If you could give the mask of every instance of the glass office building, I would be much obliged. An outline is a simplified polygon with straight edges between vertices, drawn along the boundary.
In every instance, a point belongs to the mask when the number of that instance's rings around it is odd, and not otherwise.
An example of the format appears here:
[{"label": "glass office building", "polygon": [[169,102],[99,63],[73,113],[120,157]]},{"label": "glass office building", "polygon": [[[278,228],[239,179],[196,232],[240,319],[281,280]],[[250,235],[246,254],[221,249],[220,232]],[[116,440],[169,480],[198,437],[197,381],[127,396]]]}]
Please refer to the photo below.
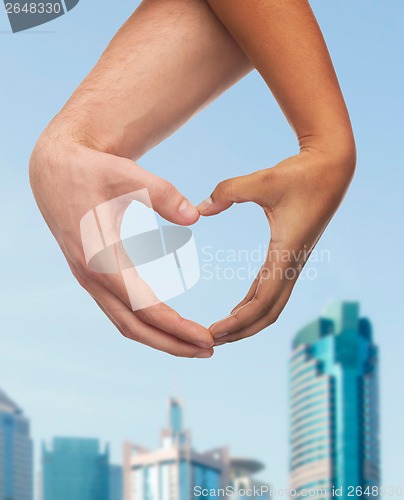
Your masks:
[{"label": "glass office building", "polygon": [[72,438],[55,438],[50,449],[43,445],[42,454],[42,500],[109,500],[110,493],[109,488],[110,467],[109,462],[109,451],[100,452],[100,445],[98,440],[94,439]]},{"label": "glass office building", "polygon": [[[171,399],[169,411],[169,428],[161,432],[161,448],[156,451],[151,451],[130,443],[125,446],[124,466],[125,470],[125,500],[188,500],[194,497],[194,487],[198,486],[204,489],[217,491],[222,485],[227,484],[228,457],[226,448],[214,450],[204,453],[197,453],[192,449],[190,432],[183,429],[182,422],[182,408],[180,402],[176,399]],[[214,496],[203,496],[208,499]]]},{"label": "glass office building", "polygon": [[372,340],[372,330],[369,320],[359,317],[359,303],[334,303],[326,310],[324,315],[298,332],[294,340],[290,364],[290,488],[299,492],[305,489],[317,494],[311,498],[333,498],[332,488],[341,488],[341,498],[348,498],[349,487],[371,488],[380,484],[378,401],[378,351]]},{"label": "glass office building", "polygon": [[24,415],[22,411],[4,392],[0,390],[0,500],[32,500],[33,496],[33,445],[30,436],[30,425],[28,420]]},{"label": "glass office building", "polygon": [[109,500],[123,500],[123,468],[119,465],[110,465],[109,470]]}]

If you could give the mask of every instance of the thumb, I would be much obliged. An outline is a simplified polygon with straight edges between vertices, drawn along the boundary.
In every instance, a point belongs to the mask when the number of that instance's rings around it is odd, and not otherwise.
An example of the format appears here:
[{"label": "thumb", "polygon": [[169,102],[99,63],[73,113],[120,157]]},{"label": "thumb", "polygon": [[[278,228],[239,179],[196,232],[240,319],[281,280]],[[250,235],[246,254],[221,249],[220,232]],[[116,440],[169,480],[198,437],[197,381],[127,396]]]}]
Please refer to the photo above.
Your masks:
[{"label": "thumb", "polygon": [[199,219],[200,215],[196,207],[171,183],[154,175],[155,178],[152,184],[148,186],[152,207],[163,218],[173,223],[186,226],[193,224]]},{"label": "thumb", "polygon": [[261,172],[255,172],[248,175],[236,177],[220,182],[214,190],[211,196],[198,205],[198,209],[201,215],[208,216],[219,214],[230,207],[234,203],[254,202],[260,204],[264,188]]},{"label": "thumb", "polygon": [[146,188],[151,202],[151,208],[165,219],[173,223],[186,226],[193,224],[199,219],[200,215],[196,207],[172,184],[166,180],[144,169],[138,165],[130,161],[129,168],[125,169],[126,174],[125,179],[125,189],[129,188],[133,191],[144,189]]}]

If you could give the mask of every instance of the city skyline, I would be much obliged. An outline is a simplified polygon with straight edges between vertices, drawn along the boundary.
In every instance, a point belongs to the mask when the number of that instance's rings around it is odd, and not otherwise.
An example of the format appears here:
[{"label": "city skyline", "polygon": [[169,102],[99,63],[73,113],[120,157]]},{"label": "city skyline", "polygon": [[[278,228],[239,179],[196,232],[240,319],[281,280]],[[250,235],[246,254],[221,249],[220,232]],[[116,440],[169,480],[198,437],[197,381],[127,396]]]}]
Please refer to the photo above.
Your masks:
[{"label": "city skyline", "polygon": [[[317,500],[334,498],[333,490],[340,487],[343,498],[349,498],[348,488],[377,489],[381,486],[380,462],[378,348],[373,341],[372,327],[369,318],[361,316],[359,302],[344,301],[331,303],[325,308],[319,318],[300,328],[293,338],[289,363],[290,437],[289,492],[315,491]],[[221,446],[202,452],[197,451],[192,442],[191,431],[184,426],[184,410],[181,398],[171,396],[168,405],[168,426],[162,429],[158,448],[149,448],[126,440],[122,447],[122,466],[111,464],[109,444],[102,449],[99,438],[54,437],[50,444],[42,443],[42,464],[37,493],[38,500],[171,500],[187,500],[192,497],[216,498],[222,491],[233,500],[240,500],[249,496],[237,492],[256,491],[255,497],[268,499],[279,494],[279,489],[255,477],[265,466],[258,460],[230,454],[229,446]],[[10,450],[12,432],[17,428],[25,441],[25,449],[18,445],[17,461],[13,465],[21,476],[21,464],[28,464],[20,450],[29,450],[31,458],[29,475],[25,469],[25,477],[30,477],[32,491],[32,446],[29,436],[29,421],[21,409],[0,389],[0,465],[5,462],[6,481],[2,480],[0,467],[0,500],[32,500],[28,495],[14,494],[10,484],[11,459],[14,455]],[[11,417],[18,420],[20,424],[10,427]],[[146,429],[133,429],[142,435]]]},{"label": "city skyline", "polygon": [[[0,500],[88,500],[187,500],[191,497],[214,498],[225,495],[232,500],[243,500],[252,496],[265,500],[271,498],[272,486],[254,476],[266,468],[260,461],[242,456],[230,456],[228,446],[224,446],[201,453],[196,452],[191,443],[191,431],[183,429],[183,410],[181,401],[173,396],[169,400],[169,426],[161,431],[161,449],[154,451],[126,441],[122,447],[123,466],[111,463],[109,444],[102,448],[99,438],[60,436],[53,437],[50,443],[42,441],[41,452],[41,466],[35,475],[37,479],[34,485],[33,444],[29,437],[30,422],[21,409],[0,388]],[[15,430],[20,434],[16,438],[13,434]]]},{"label": "city skyline", "polygon": [[[299,329],[292,342],[293,347],[290,367],[291,399],[291,453],[289,490],[297,491],[308,487],[322,491],[337,485],[359,484],[364,487],[380,486],[380,455],[378,401],[378,350],[372,339],[372,327],[369,319],[359,316],[359,303],[342,301],[329,304],[323,311],[320,318]],[[183,445],[191,450],[191,433],[183,430],[183,412],[180,398],[170,397],[170,421],[168,429],[163,432],[161,438],[172,442],[174,438],[183,441]],[[107,497],[95,497],[95,500],[154,500],[154,497],[128,495],[127,477],[122,474],[122,467],[117,465],[109,470],[109,477],[117,488],[109,487]],[[48,451],[45,442],[42,448],[42,462],[52,455],[51,448],[60,449],[64,446],[88,446],[94,450],[100,446],[99,438],[75,437],[54,437]],[[0,418],[5,409],[25,423],[22,428],[29,434],[30,421],[18,406],[0,388]],[[307,412],[310,419],[325,409],[325,424],[317,425],[309,433],[314,435],[306,442],[305,430],[311,421],[307,422]],[[231,469],[226,447],[208,452],[205,457],[206,463],[219,457],[227,463],[228,474]],[[145,448],[127,443],[124,447],[124,466],[128,466],[128,455],[133,451],[153,457],[154,453]],[[51,500],[55,495],[46,495],[46,482],[42,474],[37,486],[35,500]],[[304,469],[307,453],[314,453],[316,459],[328,459],[307,473]],[[223,481],[214,480],[206,482],[205,489],[216,490],[223,487]],[[335,425],[340,420],[356,422],[357,429],[352,423],[348,432],[342,433],[343,424]],[[340,380],[348,375],[344,363],[354,370],[350,375],[350,382],[343,384]],[[349,450],[339,461],[337,449],[346,447],[347,442]],[[360,386],[353,390],[358,372],[361,376]],[[123,490],[122,478],[125,477],[125,498],[116,492]],[[266,484],[256,480],[248,479],[249,484]],[[341,411],[344,406],[350,407],[348,415]],[[109,445],[106,445],[105,457],[109,460]],[[335,394],[338,390],[340,400],[337,405]],[[271,494],[283,488],[270,488]],[[181,500],[187,496],[183,494],[173,500]],[[297,420],[299,435],[294,435]],[[306,401],[312,397],[313,388],[315,401]],[[359,406],[353,411],[355,399]],[[254,473],[264,470],[261,465]],[[335,413],[337,409],[341,412],[338,418]],[[119,473],[120,469],[121,483],[119,487]],[[365,429],[359,432],[361,424]],[[325,399],[318,397],[321,392]],[[0,474],[0,494],[2,485]],[[313,462],[310,456],[308,462]]]}]

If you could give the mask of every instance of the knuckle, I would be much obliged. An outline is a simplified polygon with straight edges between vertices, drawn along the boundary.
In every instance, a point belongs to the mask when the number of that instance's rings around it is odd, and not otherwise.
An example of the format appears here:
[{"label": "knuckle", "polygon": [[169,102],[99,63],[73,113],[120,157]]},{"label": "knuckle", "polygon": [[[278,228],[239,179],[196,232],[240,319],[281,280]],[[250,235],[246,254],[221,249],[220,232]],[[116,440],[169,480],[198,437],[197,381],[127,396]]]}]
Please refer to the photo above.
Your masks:
[{"label": "knuckle", "polygon": [[132,340],[133,340],[130,335],[128,331],[122,326],[120,326],[119,330],[122,336],[127,339]]},{"label": "knuckle", "polygon": [[132,340],[137,341],[137,336],[136,332],[129,323],[125,322],[120,322],[120,328],[119,328],[122,335],[126,338]]},{"label": "knuckle", "polygon": [[237,310],[231,315],[236,321],[236,322],[240,322],[241,318],[240,317],[240,311],[242,310],[241,308]]},{"label": "knuckle", "polygon": [[224,180],[226,181],[222,181],[217,185],[215,194],[219,196],[221,198],[231,198],[232,190],[232,181],[230,180]]},{"label": "knuckle", "polygon": [[89,269],[86,261],[84,255],[80,254],[76,256],[72,259],[73,268],[72,266],[70,266],[72,270],[74,268],[73,274],[76,276],[76,274],[83,276],[89,276]]},{"label": "knuckle", "polygon": [[146,323],[149,318],[149,317],[146,311],[148,310],[146,309],[136,309],[134,312],[137,318],[142,321]]},{"label": "knuckle", "polygon": [[268,326],[274,324],[278,319],[280,315],[279,311],[274,313],[272,313],[269,318],[269,322]]},{"label": "knuckle", "polygon": [[271,185],[272,183],[273,185],[275,173],[274,170],[275,169],[269,168],[259,172],[260,180],[260,182],[266,185]]},{"label": "knuckle", "polygon": [[155,187],[155,197],[156,201],[160,204],[165,202],[173,197],[176,191],[176,189],[173,184],[167,181],[163,180],[160,181],[162,182],[157,183]]},{"label": "knuckle", "polygon": [[227,340],[228,341],[226,342],[231,344],[239,341],[240,340],[241,340],[245,337],[240,337],[236,338],[231,338]]},{"label": "knuckle", "polygon": [[77,280],[80,286],[87,291],[91,290],[90,289],[91,279],[88,274],[88,273],[84,271],[78,270],[75,274],[74,272],[75,277]]},{"label": "knuckle", "polygon": [[171,348],[171,355],[177,358],[179,358],[184,357],[184,356],[180,347],[178,346]]}]

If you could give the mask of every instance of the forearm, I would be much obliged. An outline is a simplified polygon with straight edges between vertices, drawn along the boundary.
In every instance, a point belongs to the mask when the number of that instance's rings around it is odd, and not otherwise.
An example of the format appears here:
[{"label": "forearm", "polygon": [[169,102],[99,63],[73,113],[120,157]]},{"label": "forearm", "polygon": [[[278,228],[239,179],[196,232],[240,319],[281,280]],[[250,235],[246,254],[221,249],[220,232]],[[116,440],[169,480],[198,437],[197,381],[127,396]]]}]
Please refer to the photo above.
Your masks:
[{"label": "forearm", "polygon": [[75,92],[51,126],[66,133],[74,135],[78,141],[100,150],[121,156],[136,159],[171,134],[194,114],[252,69],[249,61],[204,0],[145,0],[114,38],[95,67]]},{"label": "forearm", "polygon": [[347,110],[327,48],[318,25],[307,0],[207,0],[212,8],[243,49],[266,82],[295,132],[302,150],[316,149],[346,158],[348,169],[355,161],[355,148],[352,130]]}]

